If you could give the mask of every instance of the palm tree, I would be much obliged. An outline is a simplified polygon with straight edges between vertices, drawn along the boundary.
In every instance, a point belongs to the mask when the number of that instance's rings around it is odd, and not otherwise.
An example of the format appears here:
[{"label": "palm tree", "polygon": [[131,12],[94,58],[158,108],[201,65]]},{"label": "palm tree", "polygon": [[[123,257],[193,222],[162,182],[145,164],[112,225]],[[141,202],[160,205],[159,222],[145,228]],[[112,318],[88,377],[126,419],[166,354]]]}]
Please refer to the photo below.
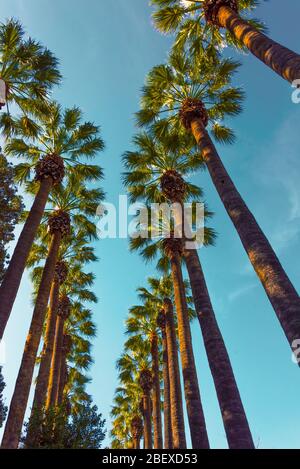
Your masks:
[{"label": "palm tree", "polygon": [[[258,4],[257,0],[152,0],[152,4],[158,7],[153,16],[157,28],[164,33],[177,32],[174,48],[178,50],[186,46],[191,54],[196,54],[208,48],[209,54],[224,46],[224,43],[249,51],[271,69],[286,80],[292,82],[300,77],[300,55],[272,40],[263,33],[264,27],[256,20],[247,18],[247,12],[255,9]],[[225,34],[220,32],[221,27],[225,29]]]},{"label": "palm tree", "polygon": [[121,384],[131,381],[135,382],[139,386],[141,394],[141,407],[144,423],[144,449],[152,449],[152,409],[151,392],[153,385],[153,379],[151,370],[150,347],[149,343],[143,340],[140,336],[136,336],[135,341],[131,340],[121,357],[117,363],[117,368],[119,371],[119,377]]},{"label": "palm tree", "polygon": [[102,178],[102,169],[98,166],[82,163],[82,159],[93,158],[104,148],[104,144],[100,136],[98,127],[89,122],[82,122],[82,112],[76,107],[63,111],[59,105],[54,103],[47,115],[40,115],[37,126],[28,126],[22,118],[14,120],[14,128],[18,135],[10,140],[6,147],[7,154],[14,156],[25,158],[27,162],[19,164],[16,169],[17,177],[20,182],[24,182],[28,180],[34,167],[35,173],[36,187],[34,201],[19,238],[3,281],[0,288],[0,340],[2,337],[14,303],[29,254],[46,206],[51,190],[62,182],[66,170],[68,174],[76,174],[88,180],[96,180]]},{"label": "palm tree", "polygon": [[[158,327],[162,329],[162,339],[163,353],[162,358],[164,382],[164,420],[165,442],[164,447],[170,449],[182,449],[186,448],[183,407],[182,400],[181,384],[178,357],[177,334],[177,325],[173,310],[174,296],[172,277],[170,275],[166,275],[161,278],[148,278],[149,288],[138,288],[140,301],[151,303],[159,313],[157,317],[158,323]],[[187,300],[189,307],[189,316],[192,321],[195,317],[195,311],[191,308],[193,299],[190,295],[190,285],[185,281],[185,287],[187,294]],[[165,260],[160,263],[166,264]]]},{"label": "palm tree", "polygon": [[[205,421],[202,406],[195,362],[193,350],[185,285],[183,278],[181,267],[181,263],[183,252],[183,248],[182,239],[174,237],[174,233],[170,227],[170,220],[163,220],[162,222],[169,226],[170,237],[166,237],[166,232],[164,228],[153,226],[140,227],[140,231],[130,240],[132,250],[139,250],[144,258],[149,261],[153,259],[160,249],[169,260],[172,276],[178,324],[178,333],[186,403],[193,447],[199,449],[209,447]],[[155,230],[157,230],[157,240],[149,238],[149,234]]]},{"label": "palm tree", "polygon": [[112,442],[112,448],[127,448],[131,446],[135,449],[140,449],[140,442],[144,432],[144,426],[140,411],[141,394],[141,390],[138,384],[132,380],[132,375],[122,379],[122,383],[116,390],[111,412],[112,422],[112,426],[111,435],[113,439]]},{"label": "palm tree", "polygon": [[30,327],[11,403],[2,443],[3,447],[15,449],[18,445],[29,395],[34,369],[37,354],[42,334],[50,292],[51,285],[54,279],[55,269],[58,258],[61,239],[69,234],[71,221],[74,227],[84,227],[85,232],[92,238],[97,239],[96,227],[90,219],[96,212],[98,206],[103,198],[103,193],[101,189],[88,190],[83,187],[83,181],[71,174],[65,186],[61,184],[52,191],[50,201],[56,209],[48,219],[51,242],[48,255],[43,272]]},{"label": "palm tree", "polygon": [[[194,148],[189,148],[189,143],[174,136],[166,139],[155,139],[152,135],[141,134],[134,138],[137,150],[125,153],[124,161],[127,171],[124,178],[133,200],[145,199],[149,204],[151,198],[153,202],[178,202],[181,206],[188,201],[192,201],[194,197],[202,194],[201,189],[191,184],[188,180],[194,171],[201,166],[201,162]],[[198,318],[201,328],[208,359],[215,385],[227,437],[230,448],[253,448],[253,443],[249,427],[224,341],[216,320],[215,314],[210,299],[205,279],[197,250],[184,248],[184,259],[187,266]],[[214,243],[215,233],[206,226],[204,233],[206,245]],[[208,218],[211,214],[206,210],[205,214]]]},{"label": "palm tree", "polygon": [[152,449],[152,433],[151,412],[152,408],[151,403],[151,393],[153,385],[153,378],[151,370],[148,368],[142,368],[140,372],[139,379],[139,383],[141,388],[143,392],[142,399],[143,406],[144,426],[144,437],[145,449]]},{"label": "palm tree", "polygon": [[[207,60],[203,59],[196,64],[182,56],[174,54],[170,58],[170,64],[157,66],[149,74],[142,98],[141,109],[137,116],[140,125],[153,125],[155,132],[162,135],[172,127],[176,132],[180,133],[184,130],[192,133],[201,151],[203,159],[226,210],[235,227],[250,260],[264,288],[290,344],[291,348],[294,340],[300,336],[300,318],[299,314],[300,302],[298,294],[279,261],[269,242],[232,181],[223,164],[206,128],[208,124],[216,140],[220,142],[233,142],[233,132],[219,123],[227,115],[236,115],[241,109],[242,91],[230,85],[232,76],[238,65],[234,62],[226,60],[211,65]],[[159,119],[161,112],[167,113],[167,117]]]},{"label": "palm tree", "polygon": [[49,94],[53,86],[59,84],[61,77],[58,67],[58,61],[49,50],[30,37],[26,38],[24,30],[20,22],[14,19],[10,19],[0,25],[0,83],[3,94],[1,97],[0,108],[7,106],[7,112],[0,115],[0,126],[5,136],[9,136],[11,132],[12,120],[8,107],[9,103],[15,105],[22,113],[25,121],[29,122],[28,114],[37,109],[43,104],[47,105]]},{"label": "palm tree", "polygon": [[58,406],[59,394],[59,386],[63,379],[64,370],[66,355],[70,352],[71,344],[70,336],[64,334],[64,329],[65,323],[68,319],[71,313],[71,303],[69,298],[66,294],[60,297],[58,306],[54,345],[49,379],[49,383],[46,406],[46,411],[51,407]]},{"label": "palm tree", "polygon": [[[88,238],[84,235],[82,231],[77,231],[69,238],[63,242],[59,254],[59,260],[56,265],[54,280],[51,287],[50,297],[50,301],[44,338],[44,344],[41,356],[32,409],[40,411],[45,404],[53,350],[54,344],[58,302],[61,286],[67,281],[72,283],[72,290],[68,290],[69,294],[80,293],[82,299],[83,288],[90,287],[93,282],[93,275],[84,273],[81,269],[80,266],[88,262],[96,261],[97,259],[91,246],[87,246]],[[47,254],[47,249],[44,236],[40,235],[41,241],[39,244],[35,244],[30,254],[27,266],[32,267],[41,261]],[[31,275],[38,285],[40,282],[40,267],[36,267]],[[84,296],[86,299],[86,291],[84,291]]]},{"label": "palm tree", "polygon": [[162,310],[157,317],[157,325],[161,331],[162,349],[162,364],[163,372],[164,394],[163,406],[164,418],[164,449],[173,449],[172,423],[171,404],[170,388],[169,357],[169,352],[166,331],[166,319],[165,315]]},{"label": "palm tree", "polygon": [[128,317],[126,321],[126,334],[130,335],[130,339],[125,343],[125,348],[129,347],[132,340],[135,341],[138,335],[144,341],[148,341],[150,346],[152,363],[153,393],[152,391],[153,415],[154,441],[154,449],[162,449],[163,447],[161,411],[160,362],[160,345],[158,339],[157,316],[157,310],[152,303],[147,301],[142,305],[137,305],[130,308]]}]

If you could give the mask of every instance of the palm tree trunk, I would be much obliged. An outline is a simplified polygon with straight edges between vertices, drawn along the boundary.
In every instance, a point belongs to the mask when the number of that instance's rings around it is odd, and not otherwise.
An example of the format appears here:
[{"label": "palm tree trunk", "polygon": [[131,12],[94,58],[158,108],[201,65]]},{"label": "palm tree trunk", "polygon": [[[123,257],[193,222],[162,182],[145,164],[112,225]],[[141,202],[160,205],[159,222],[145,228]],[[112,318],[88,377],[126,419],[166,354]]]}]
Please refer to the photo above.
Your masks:
[{"label": "palm tree trunk", "polygon": [[163,364],[163,370],[164,392],[164,449],[173,449],[172,436],[171,410],[170,391],[169,361],[168,354],[167,340],[165,328],[162,331],[162,338],[163,356],[162,360]]},{"label": "palm tree trunk", "polygon": [[191,124],[193,134],[200,148],[213,182],[217,190],[225,208],[235,227],[252,264],[262,284],[273,307],[292,349],[294,341],[300,337],[300,300],[298,294],[287,275],[266,237],[252,214],[243,200],[226,170],[208,133],[200,120],[196,119]]},{"label": "palm tree trunk", "polygon": [[234,37],[240,41],[248,48],[250,52],[284,79],[290,82],[300,78],[300,55],[277,43],[259,31],[253,26],[243,19],[229,7],[225,6],[220,6],[218,14],[218,20],[221,26],[230,31]]},{"label": "palm tree trunk", "polygon": [[66,378],[67,366],[66,359],[67,359],[65,351],[62,351],[61,359],[61,363],[59,375],[58,389],[57,394],[57,405],[59,406],[62,404],[63,400],[64,390],[66,383]]},{"label": "palm tree trunk", "polygon": [[46,408],[47,409],[56,405],[57,401],[59,382],[61,364],[62,356],[63,342],[64,324],[64,320],[61,316],[57,316],[56,324],[55,339],[53,352],[51,364],[49,380],[47,393]]},{"label": "palm tree trunk", "polygon": [[47,388],[50,372],[51,362],[54,345],[55,333],[57,314],[57,310],[59,299],[59,287],[60,287],[58,278],[55,276],[52,286],[50,296],[50,305],[45,336],[44,345],[37,380],[33,402],[32,411],[36,409],[40,410],[44,407],[47,393]]},{"label": "palm tree trunk", "polygon": [[44,212],[50,191],[52,187],[53,183],[51,178],[46,178],[41,182],[40,187],[23,228],[12,256],[4,278],[0,288],[0,340],[2,339],[18,290],[30,251]]},{"label": "palm tree trunk", "polygon": [[24,352],[11,402],[2,442],[2,448],[6,448],[17,449],[20,438],[29,395],[33,376],[36,359],[42,333],[50,292],[50,288],[54,277],[56,264],[61,240],[61,232],[56,232],[52,237],[51,242],[38,293],[31,323],[25,346]]},{"label": "palm tree trunk", "polygon": [[161,410],[161,391],[160,387],[159,366],[158,343],[158,339],[155,333],[151,338],[151,347],[152,363],[153,385],[152,399],[153,403],[153,416],[154,438],[154,449],[162,449],[163,447],[162,427]]},{"label": "palm tree trunk", "polygon": [[164,305],[166,320],[166,333],[168,356],[168,361],[170,385],[170,401],[171,413],[172,435],[172,443],[173,449],[186,449],[187,447],[186,443],[184,419],[181,385],[177,343],[173,307],[171,300],[167,299],[164,301]]},{"label": "palm tree trunk", "polygon": [[226,347],[216,319],[200,262],[198,254],[195,250],[185,250],[184,255],[188,272],[197,314],[201,329],[210,368],[214,382],[225,428],[228,444],[230,449],[254,449],[254,445],[246,415],[243,406]]},{"label": "palm tree trunk", "polygon": [[189,423],[193,449],[205,449],[209,448],[209,443],[206,428],[205,420],[202,406],[192,344],[192,339],[188,314],[188,309],[186,301],[185,289],[182,274],[179,254],[170,257],[173,282],[174,286],[175,302],[178,321],[178,330],[180,351],[185,395]]},{"label": "palm tree trunk", "polygon": [[152,438],[151,412],[151,400],[150,393],[148,393],[143,395],[143,404],[144,426],[144,448],[147,449],[152,449],[153,445]]}]

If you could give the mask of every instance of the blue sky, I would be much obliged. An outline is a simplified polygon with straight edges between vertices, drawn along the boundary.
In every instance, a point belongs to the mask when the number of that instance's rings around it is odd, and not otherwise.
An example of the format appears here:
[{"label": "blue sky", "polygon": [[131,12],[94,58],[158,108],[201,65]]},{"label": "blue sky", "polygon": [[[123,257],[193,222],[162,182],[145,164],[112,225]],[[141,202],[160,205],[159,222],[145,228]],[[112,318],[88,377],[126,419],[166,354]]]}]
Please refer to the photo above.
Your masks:
[{"label": "blue sky", "polygon": [[[134,132],[133,113],[138,109],[139,93],[146,73],[152,66],[164,61],[171,42],[153,29],[147,0],[91,0],[87,2],[64,0],[0,0],[1,20],[11,16],[19,18],[28,32],[48,46],[61,60],[64,83],[54,95],[65,106],[80,105],[87,117],[101,125],[107,148],[100,160],[107,176],[104,182],[108,202],[116,203],[119,195],[124,193],[120,180],[122,152],[131,148],[131,138]],[[215,311],[228,348],[255,442],[259,448],[300,448],[299,426],[300,412],[299,400],[300,374],[298,367],[292,363],[290,350],[273,311],[207,174],[201,173],[194,180],[204,188],[208,205],[216,214],[211,224],[219,234],[216,246],[200,252]],[[299,288],[300,276],[299,250],[300,246],[299,124],[300,106],[291,102],[292,88],[254,58],[246,55],[238,55],[244,65],[235,81],[244,87],[247,95],[244,113],[232,122],[239,140],[233,147],[219,147],[224,163],[275,249],[295,286]],[[97,277],[95,288],[100,303],[94,308],[94,317],[99,329],[93,352],[95,360],[91,373],[93,380],[89,390],[104,415],[108,419],[117,377],[115,362],[121,352],[124,339],[124,322],[128,308],[136,302],[135,288],[145,284],[147,276],[154,274],[153,266],[145,266],[136,254],[129,254],[127,240],[105,240],[96,244],[100,262],[93,267]],[[9,402],[20,361],[32,310],[29,280],[25,275],[5,336],[6,350],[5,378],[7,382],[6,397]],[[212,448],[226,447],[226,440],[197,322],[193,326],[193,339],[203,403]],[[298,0],[287,0],[283,9],[280,1],[266,2],[255,15],[266,21],[272,38],[295,50],[299,47],[298,24],[300,6]]]}]

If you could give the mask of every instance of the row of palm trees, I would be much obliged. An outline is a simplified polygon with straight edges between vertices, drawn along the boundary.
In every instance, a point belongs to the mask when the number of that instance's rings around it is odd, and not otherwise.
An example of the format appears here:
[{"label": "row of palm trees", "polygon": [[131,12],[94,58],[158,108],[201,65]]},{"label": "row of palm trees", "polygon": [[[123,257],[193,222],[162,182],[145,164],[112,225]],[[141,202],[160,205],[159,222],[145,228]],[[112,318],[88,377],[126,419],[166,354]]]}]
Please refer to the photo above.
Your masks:
[{"label": "row of palm trees", "polygon": [[[226,170],[213,140],[220,144],[232,144],[235,139],[234,131],[226,125],[226,119],[241,113],[244,96],[243,90],[232,83],[240,65],[237,61],[222,57],[221,50],[226,45],[249,50],[282,77],[291,82],[300,77],[300,56],[269,39],[264,33],[262,24],[246,16],[257,5],[255,1],[219,0],[151,0],[155,7],[153,16],[155,25],[164,33],[176,33],[173,47],[166,63],[154,67],[148,74],[142,91],[141,106],[136,115],[137,126],[143,129],[133,138],[134,150],[124,154],[125,171],[123,179],[131,200],[143,202],[150,208],[151,204],[172,203],[183,209],[185,203],[202,202],[203,193],[200,187],[190,183],[190,177],[203,169],[207,169],[223,204],[239,236],[251,263],[272,305],[292,350],[296,341],[300,336],[300,302],[298,293],[288,277],[271,245]],[[138,251],[146,261],[153,261],[158,255],[157,268],[163,275],[162,279],[149,281],[165,283],[167,274],[171,291],[162,298],[156,289],[151,297],[142,295],[143,305],[130,309],[126,332],[135,334],[125,344],[124,354],[118,362],[120,386],[116,391],[112,412],[113,420],[112,437],[114,447],[138,447],[143,435],[145,448],[153,448],[152,429],[154,437],[154,448],[162,448],[162,432],[157,409],[157,399],[163,387],[164,448],[186,448],[186,442],[180,381],[180,367],[182,372],[184,398],[193,448],[208,448],[209,444],[195,363],[190,326],[189,299],[183,273],[183,266],[187,271],[192,297],[218,399],[229,448],[254,448],[253,440],[228,353],[218,325],[198,252],[185,244],[189,237],[180,239],[173,224],[182,227],[190,223],[182,216],[183,210],[175,209],[169,238],[162,228],[170,222],[162,214],[154,227],[151,222],[139,227],[137,235],[130,243],[132,251]],[[214,244],[215,232],[205,224],[203,236],[204,246]],[[204,216],[207,221],[213,215],[205,205]],[[158,349],[158,366],[151,352]],[[162,325],[160,336],[154,329]],[[147,331],[145,335],[143,324],[146,320]],[[181,367],[177,366],[179,352]]]},{"label": "row of palm trees", "polygon": [[[32,317],[6,421],[2,443],[2,448],[18,448],[22,435],[22,431],[36,364],[39,366],[30,418],[25,439],[25,446],[42,447],[41,439],[42,429],[48,414],[64,406],[67,416],[72,412],[80,412],[80,408],[91,399],[85,388],[89,380],[86,372],[91,364],[91,341],[96,332],[88,304],[98,300],[92,290],[94,275],[85,271],[87,263],[97,261],[92,243],[98,238],[95,220],[96,209],[105,196],[99,185],[104,173],[98,163],[98,157],[104,146],[99,127],[89,121],[85,121],[81,109],[76,106],[66,109],[52,99],[52,88],[61,81],[58,61],[49,50],[26,36],[19,22],[11,19],[0,26],[0,77],[6,88],[6,109],[2,111],[0,118],[1,131],[5,140],[4,151],[5,155],[17,161],[14,167],[15,179],[33,200],[30,210],[22,215],[24,224],[0,287],[0,320],[1,340],[5,331],[25,269],[30,268],[34,288]],[[40,423],[35,425],[37,415]]]}]

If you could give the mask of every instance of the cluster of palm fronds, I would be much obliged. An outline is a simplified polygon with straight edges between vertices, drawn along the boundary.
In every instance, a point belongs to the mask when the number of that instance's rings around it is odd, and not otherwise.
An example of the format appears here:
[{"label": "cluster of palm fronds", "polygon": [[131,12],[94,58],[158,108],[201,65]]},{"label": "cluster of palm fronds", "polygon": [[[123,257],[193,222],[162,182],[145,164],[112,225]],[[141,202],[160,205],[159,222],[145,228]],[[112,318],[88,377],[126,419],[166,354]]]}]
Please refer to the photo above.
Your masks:
[{"label": "cluster of palm fronds", "polygon": [[[4,154],[14,162],[14,179],[33,200],[31,208],[22,214],[24,225],[4,276],[0,290],[0,328],[2,337],[16,297],[25,268],[30,268],[33,287],[33,314],[13,395],[11,400],[2,443],[3,448],[17,448],[19,443],[35,368],[38,364],[38,372],[30,420],[63,406],[66,422],[70,413],[79,413],[92,401],[85,388],[90,379],[87,373],[92,362],[91,347],[96,330],[89,304],[98,302],[93,290],[94,275],[88,269],[88,263],[97,261],[93,245],[97,237],[95,216],[97,207],[105,195],[99,185],[104,173],[98,163],[98,157],[104,146],[99,127],[90,121],[85,121],[82,111],[76,106],[66,109],[53,100],[53,87],[62,81],[58,61],[48,49],[26,35],[18,21],[12,20],[0,25],[0,69],[1,85],[5,87],[6,93],[0,119],[1,132],[4,139]],[[29,424],[27,441],[35,441],[36,446],[43,446],[39,438],[39,428]]]},{"label": "cluster of palm fronds", "polygon": [[[158,256],[157,268],[167,276],[160,279],[150,279],[151,291],[140,289],[142,305],[133,307],[126,322],[129,338],[126,343],[124,353],[118,362],[120,386],[116,391],[112,413],[113,419],[112,439],[114,447],[139,447],[141,438],[144,438],[144,448],[186,448],[187,443],[178,358],[178,350],[181,364],[184,399],[193,448],[209,448],[209,441],[201,400],[190,327],[189,299],[184,273],[186,267],[197,317],[200,325],[208,361],[214,383],[229,447],[234,448],[254,448],[253,440],[228,353],[212,305],[193,235],[194,219],[186,219],[183,208],[186,203],[195,204],[203,201],[203,191],[190,180],[202,169],[207,169],[225,208],[274,309],[292,349],[295,340],[300,337],[300,304],[299,297],[270,244],[228,174],[213,142],[232,144],[236,136],[225,120],[241,113],[244,94],[242,89],[234,85],[234,77],[240,65],[237,61],[223,56],[224,47],[233,46],[238,49],[248,50],[285,79],[291,82],[300,76],[300,56],[271,40],[263,33],[264,25],[248,16],[258,3],[253,0],[152,0],[155,10],[153,16],[155,26],[163,33],[176,35],[167,63],[154,67],[148,74],[142,91],[141,106],[136,115],[137,126],[143,129],[133,138],[134,150],[124,154],[125,171],[123,179],[131,200],[142,202],[150,209],[151,204],[173,204],[172,223],[161,207],[158,218],[138,224],[137,234],[130,242],[132,250],[138,251],[145,261],[152,261]],[[213,215],[203,203],[202,245],[214,244],[215,232],[205,222]],[[161,293],[166,281],[170,282],[168,292]],[[164,413],[163,426],[161,419],[162,400]],[[182,228],[187,228],[182,238]],[[163,443],[162,428],[165,436]]]}]

